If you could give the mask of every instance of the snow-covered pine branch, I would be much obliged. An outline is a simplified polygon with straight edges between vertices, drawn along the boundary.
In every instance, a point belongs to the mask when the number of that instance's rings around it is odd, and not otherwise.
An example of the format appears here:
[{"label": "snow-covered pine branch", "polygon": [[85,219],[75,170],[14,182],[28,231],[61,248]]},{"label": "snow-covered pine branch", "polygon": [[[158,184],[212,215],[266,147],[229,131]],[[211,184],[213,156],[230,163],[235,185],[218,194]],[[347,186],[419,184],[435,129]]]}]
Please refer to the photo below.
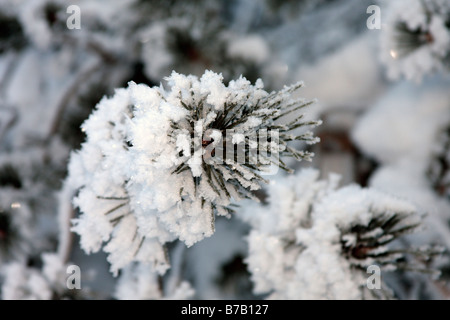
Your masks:
[{"label": "snow-covered pine branch", "polygon": [[297,150],[289,145],[290,141],[299,140],[312,144],[318,141],[310,131],[298,132],[298,128],[310,128],[318,125],[320,121],[305,121],[300,111],[315,101],[291,98],[291,94],[301,87],[301,83],[271,93],[265,92],[261,79],[254,85],[242,77],[225,86],[221,75],[207,70],[202,77],[186,76],[174,72],[167,78],[169,89],[132,83],[125,89],[118,89],[113,97],[103,99],[82,127],[88,137],[80,151],[72,154],[69,166],[68,186],[78,191],[73,203],[83,213],[75,221],[73,230],[81,236],[81,246],[87,252],[96,252],[104,245],[113,274],[133,261],[150,263],[162,275],[170,265],[163,245],[178,238],[189,246],[213,234],[215,216],[226,216],[233,212],[232,202],[247,198],[255,199],[252,193],[267,181],[261,176],[268,170],[279,167],[291,171],[282,161],[283,156],[309,160],[312,154],[307,151]]},{"label": "snow-covered pine branch", "polygon": [[404,200],[370,189],[364,189],[355,184],[337,189],[338,176],[332,176],[327,180],[319,180],[319,171],[312,169],[304,169],[295,175],[274,181],[267,187],[268,203],[256,209],[249,206],[243,213],[244,219],[250,222],[253,228],[248,237],[249,247],[249,255],[247,261],[254,285],[254,291],[258,294],[269,294],[268,299],[359,299],[372,297],[379,298],[390,298],[390,291],[386,284],[382,284],[381,290],[368,290],[366,284],[369,275],[366,271],[369,266],[376,265],[383,271],[401,270],[433,272],[420,264],[442,251],[438,248],[432,247],[415,248],[408,245],[391,245],[393,241],[404,235],[415,231],[421,222],[421,216],[415,206]]}]

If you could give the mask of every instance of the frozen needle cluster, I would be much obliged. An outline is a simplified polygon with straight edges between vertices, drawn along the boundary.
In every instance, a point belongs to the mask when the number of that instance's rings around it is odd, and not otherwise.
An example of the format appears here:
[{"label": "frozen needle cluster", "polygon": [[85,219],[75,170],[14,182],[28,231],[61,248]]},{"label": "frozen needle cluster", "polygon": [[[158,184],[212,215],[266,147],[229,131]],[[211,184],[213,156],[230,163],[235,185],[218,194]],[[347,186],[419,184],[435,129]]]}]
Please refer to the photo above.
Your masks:
[{"label": "frozen needle cluster", "polygon": [[371,265],[384,271],[401,270],[428,271],[420,269],[420,261],[425,261],[441,250],[427,247],[393,246],[391,242],[406,234],[415,231],[420,224],[421,217],[416,208],[406,201],[374,190],[352,185],[337,189],[338,178],[334,175],[328,180],[318,180],[319,171],[311,169],[306,169],[293,176],[277,181],[268,187],[268,204],[257,209],[248,208],[243,216],[254,226],[248,237],[249,247],[249,255],[247,261],[254,285],[254,292],[260,294],[268,294],[268,299],[338,299],[391,298],[390,292],[380,278],[378,290],[368,290],[367,281],[371,273],[366,272]]},{"label": "frozen needle cluster", "polygon": [[82,127],[88,138],[79,151],[72,154],[67,184],[77,192],[74,203],[82,213],[75,221],[73,230],[81,236],[81,247],[88,252],[99,251],[103,244],[114,274],[132,261],[149,262],[161,274],[169,267],[163,245],[178,238],[189,246],[214,233],[214,220],[216,215],[227,216],[232,212],[232,201],[254,197],[252,192],[259,189],[266,180],[261,175],[280,167],[289,171],[281,157],[289,156],[299,160],[310,159],[311,154],[306,151],[299,151],[288,145],[288,141],[299,140],[312,144],[318,140],[309,132],[301,129],[315,126],[320,122],[303,120],[298,111],[314,102],[301,99],[291,99],[292,92],[301,87],[301,83],[271,93],[265,92],[261,79],[253,85],[243,77],[224,85],[221,75],[206,71],[201,78],[173,73],[168,79],[169,89],[132,83],[125,89],[118,89],[113,97],[103,99]]}]

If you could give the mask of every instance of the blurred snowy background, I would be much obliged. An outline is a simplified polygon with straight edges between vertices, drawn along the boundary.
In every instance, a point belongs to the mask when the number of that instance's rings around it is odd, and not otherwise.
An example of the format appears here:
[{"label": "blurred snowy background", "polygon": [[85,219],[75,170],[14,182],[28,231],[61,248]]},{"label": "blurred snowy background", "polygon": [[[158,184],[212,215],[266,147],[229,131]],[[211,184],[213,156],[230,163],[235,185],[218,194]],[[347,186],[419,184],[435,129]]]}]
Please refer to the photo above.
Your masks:
[{"label": "blurred snowy background", "polygon": [[[80,249],[78,236],[70,232],[70,219],[78,215],[61,189],[66,175],[70,152],[79,148],[85,137],[80,126],[103,96],[113,94],[114,88],[125,87],[130,80],[151,86],[158,85],[173,71],[201,76],[206,68],[222,74],[226,82],[242,75],[253,82],[261,77],[268,92],[301,80],[307,85],[297,94],[320,102],[311,109],[311,117],[323,119],[324,124],[315,131],[322,141],[311,149],[316,155],[311,163],[301,163],[295,168],[316,167],[324,180],[331,173],[341,174],[340,186],[355,183],[363,187],[370,187],[410,201],[426,214],[422,232],[409,236],[403,241],[419,245],[439,245],[450,249],[450,80],[448,73],[450,62],[450,6],[446,0],[423,1],[429,4],[425,9],[420,1],[330,0],[198,0],[192,1],[164,0],[0,0],[0,274],[0,292],[4,298],[82,299],[137,298],[159,298],[147,294],[148,288],[118,288],[118,280],[111,275],[105,253],[87,255]],[[172,266],[168,281],[188,281],[197,299],[264,298],[262,294],[255,294],[247,266],[249,225],[236,215],[229,219],[216,219],[216,234],[189,248],[176,241],[168,249]],[[432,265],[443,273],[438,280],[419,273],[393,273],[385,276],[398,299],[450,299],[450,262],[445,255]],[[65,290],[66,263],[79,265],[82,271],[82,290]],[[381,29],[369,29],[367,8],[374,4],[380,7]],[[80,7],[80,29],[69,29],[66,22],[73,13],[65,11],[71,4]],[[130,271],[121,275],[119,282],[132,281]],[[251,204],[245,210],[254,210]]]}]

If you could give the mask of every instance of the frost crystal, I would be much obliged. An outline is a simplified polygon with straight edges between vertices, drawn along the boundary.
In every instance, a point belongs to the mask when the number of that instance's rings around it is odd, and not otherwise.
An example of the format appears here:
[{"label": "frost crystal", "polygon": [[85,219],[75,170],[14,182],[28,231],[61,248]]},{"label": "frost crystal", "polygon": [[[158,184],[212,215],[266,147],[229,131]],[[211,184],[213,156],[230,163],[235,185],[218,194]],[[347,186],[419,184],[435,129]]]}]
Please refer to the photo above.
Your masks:
[{"label": "frost crystal", "polygon": [[88,136],[80,151],[73,154],[69,166],[68,186],[78,191],[73,203],[83,213],[75,222],[74,231],[80,234],[82,248],[88,252],[98,251],[106,241],[104,249],[108,253],[112,271],[116,272],[134,260],[153,264],[158,272],[164,273],[169,266],[163,244],[179,238],[189,246],[213,234],[215,214],[226,216],[233,212],[230,202],[253,197],[252,191],[258,190],[265,181],[262,175],[276,166],[289,171],[280,156],[289,156],[299,160],[310,160],[311,154],[306,151],[298,151],[287,145],[289,141],[298,140],[314,144],[317,140],[310,131],[292,132],[302,127],[313,127],[320,122],[303,120],[298,111],[314,102],[291,98],[291,93],[301,87],[301,83],[270,93],[264,91],[262,81],[258,80],[255,85],[241,77],[225,86],[221,75],[206,71],[201,78],[174,73],[167,79],[170,90],[130,82],[128,89],[119,89],[111,99],[104,98],[82,128]]}]

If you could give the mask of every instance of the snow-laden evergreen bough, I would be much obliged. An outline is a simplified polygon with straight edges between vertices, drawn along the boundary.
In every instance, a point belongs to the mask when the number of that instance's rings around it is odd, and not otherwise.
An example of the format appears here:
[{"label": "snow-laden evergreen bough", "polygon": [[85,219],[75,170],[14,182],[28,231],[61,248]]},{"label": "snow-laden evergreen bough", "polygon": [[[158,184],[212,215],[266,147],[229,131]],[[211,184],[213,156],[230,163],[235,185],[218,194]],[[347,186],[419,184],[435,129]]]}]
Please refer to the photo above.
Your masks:
[{"label": "snow-laden evergreen bough", "polygon": [[392,1],[388,4],[389,14],[388,21],[382,35],[382,61],[386,64],[389,77],[393,79],[397,79],[403,76],[410,80],[420,81],[425,75],[444,70],[450,70],[450,3],[446,0],[401,0],[399,1]]},{"label": "snow-laden evergreen bough", "polygon": [[287,143],[296,140],[312,144],[318,141],[311,132],[302,129],[318,125],[319,121],[305,121],[300,111],[314,102],[290,97],[294,91],[301,87],[301,83],[271,93],[265,92],[261,79],[254,85],[242,77],[225,86],[221,75],[206,71],[201,78],[173,73],[168,79],[169,89],[132,83],[125,89],[118,89],[113,97],[103,99],[81,129],[88,135],[80,151],[73,153],[70,161],[67,185],[77,191],[74,204],[82,213],[74,222],[73,230],[81,236],[81,246],[87,252],[97,252],[103,245],[114,273],[134,261],[151,263],[156,271],[164,273],[169,266],[164,244],[179,238],[189,246],[213,234],[215,216],[226,216],[233,212],[233,202],[246,198],[256,199],[253,194],[266,180],[263,175],[273,173],[277,167],[290,171],[283,161],[282,156],[293,157],[298,160],[311,159],[312,153],[295,149]]},{"label": "snow-laden evergreen bough", "polygon": [[425,246],[417,248],[406,245],[394,245],[394,241],[403,235],[413,232],[419,227],[422,217],[415,206],[404,200],[370,189],[364,189],[357,185],[351,185],[337,189],[339,176],[333,175],[327,180],[319,180],[319,171],[312,169],[304,169],[297,174],[286,178],[275,180],[268,187],[268,203],[256,209],[251,205],[241,215],[250,223],[253,228],[248,237],[249,247],[248,265],[254,285],[254,292],[258,294],[268,294],[268,299],[342,299],[391,298],[392,294],[381,277],[379,284],[382,286],[371,291],[366,282],[371,274],[366,272],[371,265],[379,267],[381,271],[406,270],[432,272],[421,264],[442,251],[438,248]]}]

